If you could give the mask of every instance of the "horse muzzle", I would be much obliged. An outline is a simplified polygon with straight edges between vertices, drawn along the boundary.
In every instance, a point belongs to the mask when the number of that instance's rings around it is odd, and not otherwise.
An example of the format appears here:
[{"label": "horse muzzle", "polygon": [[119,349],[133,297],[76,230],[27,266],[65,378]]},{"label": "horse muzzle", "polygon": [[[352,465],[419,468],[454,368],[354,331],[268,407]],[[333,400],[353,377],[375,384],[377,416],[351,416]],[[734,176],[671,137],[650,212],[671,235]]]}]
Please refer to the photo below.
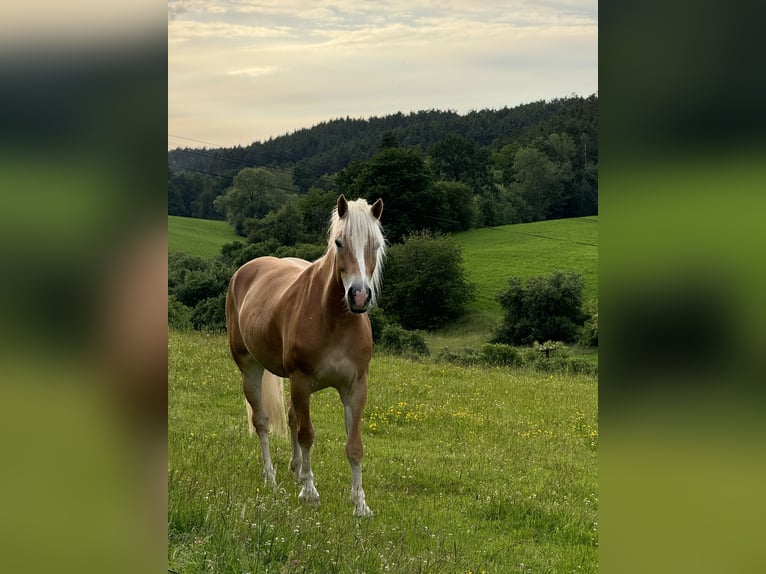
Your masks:
[{"label": "horse muzzle", "polygon": [[360,288],[353,286],[347,291],[347,302],[350,310],[355,313],[362,313],[366,312],[371,301],[371,289],[368,287],[362,287]]}]

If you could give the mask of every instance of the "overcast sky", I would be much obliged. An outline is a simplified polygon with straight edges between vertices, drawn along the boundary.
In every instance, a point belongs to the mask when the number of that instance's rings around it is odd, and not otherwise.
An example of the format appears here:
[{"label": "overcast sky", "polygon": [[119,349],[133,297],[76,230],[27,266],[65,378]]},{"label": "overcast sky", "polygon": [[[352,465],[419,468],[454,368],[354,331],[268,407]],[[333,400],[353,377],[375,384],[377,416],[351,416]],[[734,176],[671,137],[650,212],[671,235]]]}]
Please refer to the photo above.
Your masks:
[{"label": "overcast sky", "polygon": [[361,118],[428,109],[454,110],[460,113],[487,108],[497,109],[537,100],[576,95],[587,96],[598,91],[597,62],[597,0],[445,0],[437,3],[423,0],[169,0],[168,5],[168,116],[169,148],[247,145],[338,117]]}]

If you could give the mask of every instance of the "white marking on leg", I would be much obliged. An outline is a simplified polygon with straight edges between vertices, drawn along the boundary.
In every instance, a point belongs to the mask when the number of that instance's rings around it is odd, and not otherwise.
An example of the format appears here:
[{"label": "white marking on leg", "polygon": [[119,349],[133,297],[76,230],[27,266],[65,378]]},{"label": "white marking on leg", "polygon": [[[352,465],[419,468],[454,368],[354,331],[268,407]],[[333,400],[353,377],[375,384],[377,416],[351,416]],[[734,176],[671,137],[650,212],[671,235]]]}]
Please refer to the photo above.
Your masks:
[{"label": "white marking on leg", "polygon": [[373,513],[366,503],[365,498],[365,494],[362,485],[362,472],[361,465],[352,463],[351,465],[352,483],[350,500],[354,506],[354,515],[358,517],[368,517],[373,515]]},{"label": "white marking on leg", "polygon": [[263,463],[263,474],[264,482],[268,484],[276,485],[276,473],[271,459],[269,445],[268,432],[259,433],[259,437],[261,446]]},{"label": "white marking on leg", "polygon": [[[354,515],[358,517],[365,517],[372,516],[373,513],[366,503],[364,491],[362,485],[362,471],[361,464],[353,462],[349,459],[352,480],[351,489],[350,500],[354,506]],[[342,398],[344,405],[344,413],[347,436],[350,436],[353,425],[353,410],[349,398],[347,394],[343,394]]]},{"label": "white marking on leg", "polygon": [[320,503],[319,494],[315,487],[313,473],[311,469],[310,448],[301,446],[302,463],[301,468],[300,478],[302,486],[299,496],[299,501],[318,506]]}]

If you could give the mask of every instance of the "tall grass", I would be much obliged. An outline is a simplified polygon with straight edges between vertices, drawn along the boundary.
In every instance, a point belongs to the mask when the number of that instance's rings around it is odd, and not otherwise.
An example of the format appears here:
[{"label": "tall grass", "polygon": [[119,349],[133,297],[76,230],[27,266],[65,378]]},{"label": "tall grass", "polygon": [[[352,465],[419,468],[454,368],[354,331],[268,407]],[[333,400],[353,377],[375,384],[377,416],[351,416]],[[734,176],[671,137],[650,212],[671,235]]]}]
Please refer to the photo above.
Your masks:
[{"label": "tall grass", "polygon": [[169,569],[179,572],[370,572],[597,572],[597,384],[595,378],[562,376],[506,369],[480,369],[376,356],[370,366],[370,392],[363,425],[365,492],[375,515],[372,519],[354,519],[349,501],[350,475],[343,447],[345,441],[342,408],[336,393],[329,389],[313,395],[311,411],[317,434],[312,457],[317,487],[323,500],[320,508],[302,506],[297,499],[299,488],[289,473],[289,442],[272,438],[272,453],[277,471],[277,489],[262,484],[258,442],[249,437],[237,370],[229,356],[224,335],[171,332],[169,336],[169,444],[168,479]]}]

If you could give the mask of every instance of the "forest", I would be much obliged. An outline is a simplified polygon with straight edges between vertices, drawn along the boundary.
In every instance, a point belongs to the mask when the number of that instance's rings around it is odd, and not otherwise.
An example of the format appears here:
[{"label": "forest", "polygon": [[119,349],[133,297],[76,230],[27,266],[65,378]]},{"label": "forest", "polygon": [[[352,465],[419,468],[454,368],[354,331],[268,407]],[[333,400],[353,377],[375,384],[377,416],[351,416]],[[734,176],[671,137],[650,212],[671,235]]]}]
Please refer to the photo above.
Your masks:
[{"label": "forest", "polygon": [[598,213],[598,98],[596,94],[529,103],[510,108],[475,111],[462,115],[449,111],[429,110],[362,119],[338,118],[245,147],[223,148],[179,148],[168,151],[168,214],[228,221],[237,233],[255,244],[271,237],[283,245],[314,243],[324,232],[328,214],[340,192],[349,197],[383,198],[388,213],[387,232],[390,241],[399,241],[409,233],[422,230],[450,232],[482,227],[591,215]]}]

